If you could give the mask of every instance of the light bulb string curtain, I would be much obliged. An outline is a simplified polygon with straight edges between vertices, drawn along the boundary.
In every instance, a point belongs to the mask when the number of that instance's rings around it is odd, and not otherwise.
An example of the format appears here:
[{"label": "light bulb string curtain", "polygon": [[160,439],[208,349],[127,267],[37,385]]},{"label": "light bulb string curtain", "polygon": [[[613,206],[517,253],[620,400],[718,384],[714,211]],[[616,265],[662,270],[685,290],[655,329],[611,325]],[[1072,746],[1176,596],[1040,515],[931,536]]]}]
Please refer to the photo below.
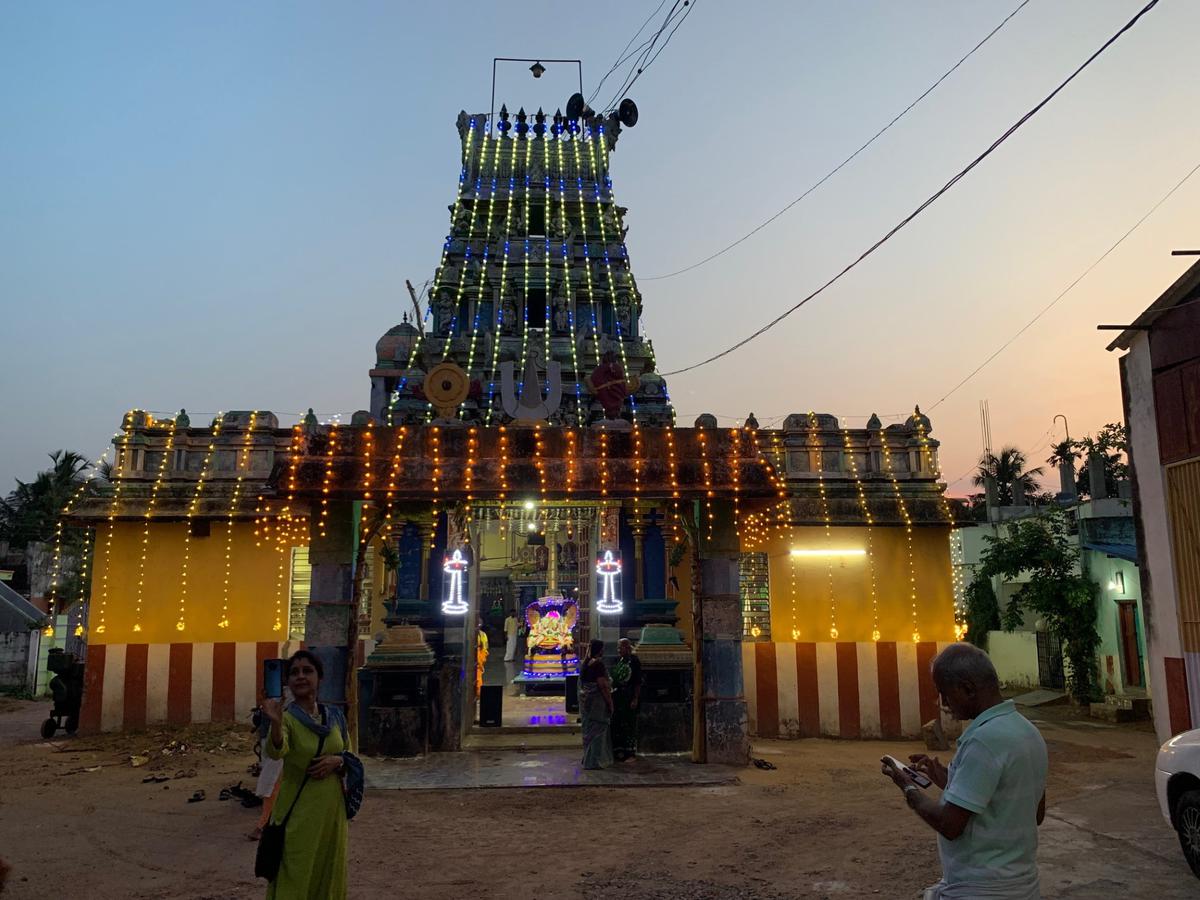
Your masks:
[{"label": "light bulb string curtain", "polygon": [[1121,37],[1135,26],[1144,15],[1158,5],[1159,0],[1151,0],[1145,6],[1044,98],[1007,129],[986,149],[909,214],[857,257],[819,287],[748,336],[729,347],[697,363],[663,373],[665,378],[695,370],[727,356],[761,336],[836,283],[871,255],[956,185],[1048,104],[1101,55]]},{"label": "light bulb string curtain", "polygon": [[879,138],[903,118],[981,48],[1031,1],[1023,0],[1020,4],[973,47],[922,93],[878,131],[841,162],[784,207],[747,233],[719,250],[692,264],[666,274],[642,277],[642,281],[665,280],[694,270],[718,258],[741,244],[777,220],[814,192],[867,149]]}]

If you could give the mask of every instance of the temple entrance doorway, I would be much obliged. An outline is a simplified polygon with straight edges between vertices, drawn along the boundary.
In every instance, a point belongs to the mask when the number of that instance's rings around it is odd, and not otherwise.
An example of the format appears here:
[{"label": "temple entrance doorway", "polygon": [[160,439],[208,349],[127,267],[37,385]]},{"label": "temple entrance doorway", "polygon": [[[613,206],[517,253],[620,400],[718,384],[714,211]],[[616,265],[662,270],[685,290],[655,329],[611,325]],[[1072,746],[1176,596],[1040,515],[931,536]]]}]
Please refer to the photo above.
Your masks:
[{"label": "temple entrance doorway", "polygon": [[474,555],[468,618],[477,627],[469,689],[464,692],[464,722],[469,722],[468,734],[559,732],[568,735],[579,731],[577,692],[579,663],[594,632],[595,561],[605,509],[594,504],[576,502],[544,503],[528,500],[508,505],[481,506],[473,510],[470,520],[470,544]]}]

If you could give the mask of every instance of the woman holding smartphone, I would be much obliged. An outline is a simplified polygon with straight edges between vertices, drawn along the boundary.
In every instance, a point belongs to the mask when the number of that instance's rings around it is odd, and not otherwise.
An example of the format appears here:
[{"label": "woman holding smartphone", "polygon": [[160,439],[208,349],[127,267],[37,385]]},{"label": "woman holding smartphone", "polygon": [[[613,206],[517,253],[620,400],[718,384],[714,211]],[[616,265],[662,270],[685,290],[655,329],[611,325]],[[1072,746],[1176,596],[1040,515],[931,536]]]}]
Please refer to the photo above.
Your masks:
[{"label": "woman holding smartphone", "polygon": [[347,817],[340,774],[346,765],[342,753],[349,750],[344,719],[338,708],[317,703],[317,695],[324,668],[317,656],[302,649],[288,659],[284,677],[293,700],[285,709],[280,699],[264,699],[261,710],[271,724],[265,747],[268,757],[283,760],[283,770],[270,822],[285,825],[282,859],[277,875],[268,886],[267,900],[346,898],[347,889]]}]

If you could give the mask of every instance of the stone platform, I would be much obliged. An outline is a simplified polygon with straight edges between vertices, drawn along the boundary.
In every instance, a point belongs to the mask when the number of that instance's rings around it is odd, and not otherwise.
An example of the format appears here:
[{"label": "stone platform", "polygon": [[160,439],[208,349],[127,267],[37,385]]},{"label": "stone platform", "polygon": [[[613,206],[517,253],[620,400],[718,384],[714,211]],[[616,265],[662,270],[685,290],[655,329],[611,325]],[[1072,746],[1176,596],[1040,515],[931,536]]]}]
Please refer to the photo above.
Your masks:
[{"label": "stone platform", "polygon": [[365,760],[367,788],[378,790],[445,790],[491,788],[569,787],[652,787],[737,784],[739,770],[735,767],[692,763],[687,755],[674,755],[643,757],[602,770],[585,770],[580,766],[581,748],[528,751],[494,751],[441,753],[413,759]]}]

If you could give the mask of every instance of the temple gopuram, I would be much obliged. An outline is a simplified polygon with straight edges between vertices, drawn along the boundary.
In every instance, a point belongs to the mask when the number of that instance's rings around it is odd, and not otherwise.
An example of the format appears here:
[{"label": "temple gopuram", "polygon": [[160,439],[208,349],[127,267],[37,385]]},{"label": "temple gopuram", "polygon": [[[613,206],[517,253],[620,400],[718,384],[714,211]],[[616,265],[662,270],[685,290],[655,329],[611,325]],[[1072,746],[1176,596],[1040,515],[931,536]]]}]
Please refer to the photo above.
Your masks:
[{"label": "temple gopuram", "polygon": [[458,116],[462,153],[449,225],[426,304],[380,337],[370,371],[370,403],[346,421],[281,423],[271,411],[228,411],[206,422],[131,410],[113,441],[113,474],[104,488],[67,507],[65,523],[89,530],[90,595],[52,598],[88,646],[82,730],[138,729],[151,724],[243,720],[261,698],[263,663],[305,646],[324,660],[323,698],[347,705],[362,751],[389,757],[458,750],[476,734],[546,727],[572,732],[577,663],[590,639],[632,639],[646,674],[638,721],[643,751],[691,751],[697,760],[746,764],[751,736],[914,737],[939,711],[927,664],[940,647],[959,638],[948,538],[956,517],[939,480],[938,443],[921,411],[886,427],[875,415],[860,428],[802,405],[777,428],[760,428],[751,413],[739,427],[721,429],[712,415],[678,423],[652,344],[640,327],[643,305],[626,246],[626,212],[614,195],[609,163],[622,129],[618,116],[508,113]]}]

